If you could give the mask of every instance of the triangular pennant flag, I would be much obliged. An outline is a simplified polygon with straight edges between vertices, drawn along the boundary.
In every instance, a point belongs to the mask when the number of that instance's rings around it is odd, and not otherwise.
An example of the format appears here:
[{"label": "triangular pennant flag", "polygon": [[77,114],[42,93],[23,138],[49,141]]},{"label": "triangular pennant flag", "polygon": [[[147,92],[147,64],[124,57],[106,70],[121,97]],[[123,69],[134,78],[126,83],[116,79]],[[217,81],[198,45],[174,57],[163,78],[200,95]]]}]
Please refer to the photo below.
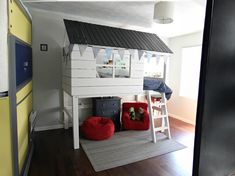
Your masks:
[{"label": "triangular pennant flag", "polygon": [[87,45],[79,45],[79,47],[80,55],[83,56],[83,54],[85,51],[87,47]]},{"label": "triangular pennant flag", "polygon": [[138,50],[139,61],[140,59],[141,61],[142,55],[143,57],[144,51],[142,50]]},{"label": "triangular pennant flag", "polygon": [[96,58],[101,48],[97,47],[92,47],[93,52],[94,56],[94,58]]},{"label": "triangular pennant flag", "polygon": [[134,57],[135,50],[134,49],[130,49],[128,50],[131,56]]},{"label": "triangular pennant flag", "polygon": [[150,63],[150,59],[151,59],[153,54],[150,52],[145,53],[147,54],[147,62]]},{"label": "triangular pennant flag", "polygon": [[111,48],[106,48],[105,51],[107,60],[108,59],[110,59],[112,54],[113,49]]},{"label": "triangular pennant flag", "polygon": [[121,60],[123,60],[125,49],[118,49],[118,53],[120,56]]}]

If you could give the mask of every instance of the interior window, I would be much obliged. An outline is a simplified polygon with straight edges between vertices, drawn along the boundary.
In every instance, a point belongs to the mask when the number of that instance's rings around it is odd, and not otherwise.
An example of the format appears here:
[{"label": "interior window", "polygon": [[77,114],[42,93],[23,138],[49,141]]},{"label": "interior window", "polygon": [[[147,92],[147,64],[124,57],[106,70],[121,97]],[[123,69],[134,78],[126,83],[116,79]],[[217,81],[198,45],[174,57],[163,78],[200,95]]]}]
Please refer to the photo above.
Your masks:
[{"label": "interior window", "polygon": [[164,76],[164,58],[161,56],[155,54],[150,58],[148,58],[146,54],[144,58],[144,76],[158,78],[163,78]]},{"label": "interior window", "polygon": [[107,54],[106,56],[105,52],[102,52],[97,56],[96,61],[96,65],[97,77],[102,78],[129,78],[130,76],[130,54],[126,54],[122,59],[119,54],[114,52],[108,59]]},{"label": "interior window", "polygon": [[113,54],[113,56],[115,63],[115,77],[118,78],[126,78],[130,77],[130,55],[128,54],[123,56],[123,58],[121,58],[119,54]]},{"label": "interior window", "polygon": [[181,69],[180,88],[179,95],[183,97],[189,98],[192,99],[197,99],[198,94],[199,78],[200,71],[201,51],[201,46],[196,46],[192,47],[188,47],[182,48],[182,60]]}]

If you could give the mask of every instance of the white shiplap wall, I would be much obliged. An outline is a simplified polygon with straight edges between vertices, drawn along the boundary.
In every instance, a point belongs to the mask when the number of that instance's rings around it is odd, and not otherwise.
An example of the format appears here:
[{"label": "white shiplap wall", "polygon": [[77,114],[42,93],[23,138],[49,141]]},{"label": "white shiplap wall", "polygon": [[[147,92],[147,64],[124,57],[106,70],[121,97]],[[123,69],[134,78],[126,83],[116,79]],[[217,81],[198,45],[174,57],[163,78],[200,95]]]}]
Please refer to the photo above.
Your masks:
[{"label": "white shiplap wall", "polygon": [[[96,78],[96,60],[94,57],[91,47],[88,47],[82,56],[81,55],[76,44],[70,54],[70,58],[63,61],[63,89],[71,95],[77,95],[81,97],[91,97],[106,96],[135,95],[143,93],[143,81],[144,63],[143,58],[139,60],[138,55],[136,50],[136,52],[131,60],[130,78]],[[104,52],[103,50],[99,52]]]},{"label": "white shiplap wall", "polygon": [[8,51],[7,38],[8,24],[7,7],[7,2],[9,2],[5,0],[1,0],[0,3],[0,18],[1,16],[0,25],[0,92],[8,91]]}]

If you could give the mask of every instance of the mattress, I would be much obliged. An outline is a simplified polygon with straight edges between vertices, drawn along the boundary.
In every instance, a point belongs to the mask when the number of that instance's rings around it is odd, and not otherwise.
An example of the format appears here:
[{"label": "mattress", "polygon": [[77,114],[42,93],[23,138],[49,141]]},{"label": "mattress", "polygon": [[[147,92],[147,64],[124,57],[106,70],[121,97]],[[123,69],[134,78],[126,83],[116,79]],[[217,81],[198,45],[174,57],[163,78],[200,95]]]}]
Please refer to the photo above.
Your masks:
[{"label": "mattress", "polygon": [[164,81],[158,78],[144,77],[144,81],[143,88],[145,90],[151,90],[156,91],[161,93],[165,93],[166,98],[169,100],[172,94],[172,92],[171,88],[170,88],[166,85]]}]

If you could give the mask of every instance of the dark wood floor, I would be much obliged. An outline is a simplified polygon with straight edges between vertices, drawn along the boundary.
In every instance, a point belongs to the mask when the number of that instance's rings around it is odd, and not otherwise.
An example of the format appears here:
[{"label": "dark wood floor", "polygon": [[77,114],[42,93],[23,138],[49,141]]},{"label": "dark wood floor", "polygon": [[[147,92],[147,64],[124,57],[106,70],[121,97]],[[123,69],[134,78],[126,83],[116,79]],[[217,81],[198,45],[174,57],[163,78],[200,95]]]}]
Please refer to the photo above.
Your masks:
[{"label": "dark wood floor", "polygon": [[33,156],[32,161],[29,172],[29,176],[192,176],[193,145],[194,139],[194,126],[188,124],[178,120],[174,119],[170,119],[172,138],[188,147],[187,148],[167,154],[120,167],[99,172],[95,172],[92,167],[86,155],[82,149],[77,150],[73,151],[72,130],[54,130],[36,133],[35,146],[35,152]]}]

